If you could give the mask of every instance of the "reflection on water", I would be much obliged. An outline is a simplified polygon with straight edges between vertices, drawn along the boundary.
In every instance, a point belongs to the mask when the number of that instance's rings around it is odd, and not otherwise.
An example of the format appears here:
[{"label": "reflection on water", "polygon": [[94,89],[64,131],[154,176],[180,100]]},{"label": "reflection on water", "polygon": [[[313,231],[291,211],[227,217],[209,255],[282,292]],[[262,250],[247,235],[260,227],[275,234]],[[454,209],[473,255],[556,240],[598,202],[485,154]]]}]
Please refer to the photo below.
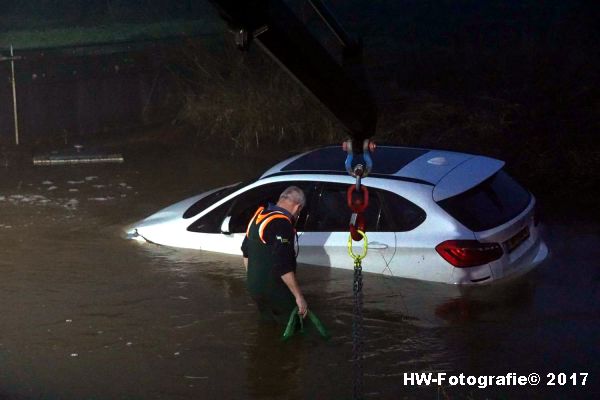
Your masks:
[{"label": "reflection on water", "polygon": [[[3,170],[0,185],[0,319],[0,399],[83,399],[196,399],[200,398],[271,399],[346,399],[352,397],[352,272],[300,265],[298,275],[310,304],[334,337],[327,343],[310,330],[284,344],[280,339],[282,328],[259,323],[255,307],[246,292],[243,267],[236,257],[149,245],[123,240],[123,227],[175,201],[214,186],[245,179],[260,171],[242,163],[232,167],[215,160],[195,160],[173,157],[161,162],[144,162],[143,157],[122,165]],[[598,383],[600,299],[599,238],[597,225],[547,223],[544,233],[554,254],[540,270],[513,284],[490,288],[469,289],[365,274],[365,361],[365,398],[498,398],[551,397],[588,398]],[[589,372],[588,386],[493,388],[404,386],[404,372],[439,372],[459,374],[556,373]],[[195,173],[217,167],[222,175]]]}]

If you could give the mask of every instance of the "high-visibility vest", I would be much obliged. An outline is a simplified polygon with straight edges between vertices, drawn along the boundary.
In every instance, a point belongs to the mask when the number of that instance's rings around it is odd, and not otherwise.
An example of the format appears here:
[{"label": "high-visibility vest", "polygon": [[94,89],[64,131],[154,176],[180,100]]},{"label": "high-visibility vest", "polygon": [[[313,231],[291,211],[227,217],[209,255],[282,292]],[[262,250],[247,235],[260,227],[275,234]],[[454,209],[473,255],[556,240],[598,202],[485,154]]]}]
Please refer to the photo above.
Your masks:
[{"label": "high-visibility vest", "polygon": [[269,223],[276,219],[285,219],[292,223],[290,219],[286,214],[281,211],[275,210],[264,213],[265,208],[261,206],[257,210],[252,218],[249,223],[246,232],[246,237],[249,237],[249,233],[252,226],[255,225],[258,227],[258,235],[262,243],[266,244],[266,241],[264,239],[264,232]]},{"label": "high-visibility vest", "polygon": [[257,296],[264,297],[271,300],[281,302],[291,302],[292,306],[294,302],[293,296],[281,278],[274,273],[273,269],[275,261],[271,248],[266,242],[264,236],[265,230],[269,223],[277,219],[286,219],[291,223],[291,219],[284,213],[280,211],[265,211],[265,207],[260,207],[255,213],[250,221],[246,232],[248,244],[248,265],[247,282],[248,290],[252,296]]}]

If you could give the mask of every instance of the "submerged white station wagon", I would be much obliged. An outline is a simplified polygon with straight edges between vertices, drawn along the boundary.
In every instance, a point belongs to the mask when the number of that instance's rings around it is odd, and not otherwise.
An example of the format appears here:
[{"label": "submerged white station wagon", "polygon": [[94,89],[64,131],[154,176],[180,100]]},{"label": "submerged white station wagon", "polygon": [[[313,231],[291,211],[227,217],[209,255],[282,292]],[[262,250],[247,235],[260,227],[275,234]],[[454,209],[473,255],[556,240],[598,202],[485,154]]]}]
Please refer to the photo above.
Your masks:
[{"label": "submerged white station wagon", "polygon": [[[487,157],[454,152],[392,146],[379,146],[372,156],[374,169],[362,182],[369,190],[369,206],[365,213],[369,253],[362,263],[363,271],[399,277],[461,285],[485,284],[519,276],[533,269],[547,257],[548,250],[539,233],[535,210],[535,198],[503,170],[504,162]],[[353,263],[347,252],[348,230],[351,213],[346,202],[346,190],[355,180],[346,173],[344,166],[346,154],[339,146],[328,146],[304,153],[277,164],[252,183],[221,187],[178,202],[132,225],[129,236],[156,244],[241,255],[240,248],[248,222],[258,207],[277,200],[280,193],[289,185],[299,186],[305,191],[307,202],[297,222],[298,240],[298,262],[328,267],[352,269]]]}]

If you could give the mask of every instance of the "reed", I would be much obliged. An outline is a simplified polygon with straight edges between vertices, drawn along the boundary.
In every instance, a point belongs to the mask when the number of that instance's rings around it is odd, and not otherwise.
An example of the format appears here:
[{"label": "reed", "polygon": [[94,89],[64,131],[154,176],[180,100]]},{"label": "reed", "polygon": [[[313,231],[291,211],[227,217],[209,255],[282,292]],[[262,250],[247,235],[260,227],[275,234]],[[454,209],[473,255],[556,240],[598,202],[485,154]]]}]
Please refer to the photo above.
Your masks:
[{"label": "reed", "polygon": [[174,71],[181,95],[182,107],[177,119],[193,127],[193,140],[195,144],[210,142],[228,146],[235,150],[245,152],[268,149],[274,146],[289,149],[342,140],[345,131],[329,112],[319,102],[277,65],[255,47],[248,52],[242,52],[230,45],[222,45],[219,50],[212,50],[198,41],[190,41]]}]

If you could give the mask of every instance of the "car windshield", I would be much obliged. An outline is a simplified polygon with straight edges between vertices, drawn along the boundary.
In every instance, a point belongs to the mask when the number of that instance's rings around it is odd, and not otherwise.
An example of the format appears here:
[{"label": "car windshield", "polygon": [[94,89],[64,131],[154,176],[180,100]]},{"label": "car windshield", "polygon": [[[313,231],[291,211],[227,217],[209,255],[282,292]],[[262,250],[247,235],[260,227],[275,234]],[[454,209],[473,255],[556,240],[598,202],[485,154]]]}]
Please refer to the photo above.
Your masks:
[{"label": "car windshield", "polygon": [[453,217],[468,228],[476,232],[487,230],[507,222],[519,214],[529,205],[531,194],[505,172],[501,170],[477,186],[456,196],[437,202],[441,207]]},{"label": "car windshield", "polygon": [[225,187],[218,190],[200,199],[191,206],[184,212],[183,216],[184,220],[195,216],[202,211],[207,207],[211,205],[230,194],[244,185],[246,183],[240,182],[231,186]]}]

